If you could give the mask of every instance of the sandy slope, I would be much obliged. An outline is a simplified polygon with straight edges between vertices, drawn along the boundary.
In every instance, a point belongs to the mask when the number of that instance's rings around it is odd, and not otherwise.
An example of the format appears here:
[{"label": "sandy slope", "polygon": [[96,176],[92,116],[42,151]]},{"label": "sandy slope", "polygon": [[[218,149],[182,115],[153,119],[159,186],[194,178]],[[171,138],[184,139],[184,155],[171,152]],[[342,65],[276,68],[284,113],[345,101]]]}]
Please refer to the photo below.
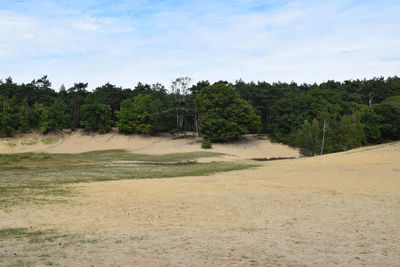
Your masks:
[{"label": "sandy slope", "polygon": [[[114,132],[101,135],[97,134],[89,134],[82,131],[78,131],[71,133],[64,133],[52,134],[45,136],[33,133],[21,135],[12,139],[0,138],[0,153],[40,152],[59,153],[77,153],[95,150],[114,149],[126,149],[136,153],[153,154],[161,154],[198,151],[205,151],[200,147],[201,143],[194,138],[174,138],[165,136],[159,137],[150,137],[135,135],[124,135]],[[296,157],[299,155],[297,150],[281,144],[271,142],[267,139],[258,139],[254,136],[248,135],[240,142],[233,144],[214,144],[213,149],[209,151],[229,154],[237,159],[259,157]],[[49,144],[45,144],[46,139],[50,139],[53,143]]]},{"label": "sandy slope", "polygon": [[[76,233],[99,242],[64,248],[65,257],[57,259],[59,263],[70,266],[275,266],[399,266],[400,258],[400,142],[318,157],[282,161],[264,162],[259,168],[204,177],[190,177],[170,179],[134,180],[81,184],[76,187],[83,193],[73,204],[43,206],[39,207],[23,207],[7,212],[0,211],[0,226],[28,226],[60,229],[67,232]],[[156,145],[148,145],[154,149]]]}]

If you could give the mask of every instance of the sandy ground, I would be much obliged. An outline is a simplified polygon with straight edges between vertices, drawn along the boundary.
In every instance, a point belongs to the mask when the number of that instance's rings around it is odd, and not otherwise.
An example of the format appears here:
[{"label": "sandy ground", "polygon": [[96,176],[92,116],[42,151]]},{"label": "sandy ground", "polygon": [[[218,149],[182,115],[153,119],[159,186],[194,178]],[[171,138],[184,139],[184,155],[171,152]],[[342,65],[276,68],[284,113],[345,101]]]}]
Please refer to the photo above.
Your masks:
[{"label": "sandy ground", "polygon": [[[279,161],[262,162],[259,168],[220,174],[204,177],[189,177],[169,179],[133,180],[80,184],[75,186],[82,194],[69,204],[58,204],[34,207],[19,207],[12,210],[0,211],[0,227],[29,227],[50,228],[81,235],[97,242],[63,248],[59,263],[66,266],[400,266],[400,142],[386,145],[364,148],[343,153],[332,154],[318,157]],[[158,150],[150,140],[148,146],[152,148],[151,153]],[[69,152],[77,152],[82,148],[69,147]],[[287,154],[282,156],[292,156],[293,150],[286,148]],[[238,155],[246,158],[247,153]]]},{"label": "sandy ground", "polygon": [[[153,137],[134,135],[122,135],[114,132],[101,135],[95,134],[89,134],[82,131],[77,131],[72,133],[65,133],[51,134],[44,136],[36,133],[20,135],[16,138],[8,139],[4,138],[0,140],[0,153],[42,152],[57,153],[78,153],[95,150],[118,149],[126,149],[135,153],[152,154],[162,154],[186,152],[202,151],[200,139],[190,138],[175,138],[162,136],[158,137]],[[247,135],[242,141],[231,144],[214,144],[213,149],[208,151],[228,154],[230,156],[223,159],[240,159],[270,157],[298,157],[299,155],[297,150],[281,144],[271,142],[265,138],[261,139],[251,135]],[[46,139],[53,142],[50,144],[45,144]]]}]

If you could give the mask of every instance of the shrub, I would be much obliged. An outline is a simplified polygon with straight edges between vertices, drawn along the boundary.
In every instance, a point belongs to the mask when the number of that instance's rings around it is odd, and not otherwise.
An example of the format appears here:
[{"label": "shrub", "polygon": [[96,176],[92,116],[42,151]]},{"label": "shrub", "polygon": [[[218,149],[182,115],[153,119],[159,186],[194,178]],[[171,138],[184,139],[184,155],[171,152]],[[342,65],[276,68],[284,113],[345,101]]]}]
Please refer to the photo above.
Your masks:
[{"label": "shrub", "polygon": [[211,149],[212,147],[212,143],[208,141],[203,141],[201,145],[202,148],[205,149]]}]

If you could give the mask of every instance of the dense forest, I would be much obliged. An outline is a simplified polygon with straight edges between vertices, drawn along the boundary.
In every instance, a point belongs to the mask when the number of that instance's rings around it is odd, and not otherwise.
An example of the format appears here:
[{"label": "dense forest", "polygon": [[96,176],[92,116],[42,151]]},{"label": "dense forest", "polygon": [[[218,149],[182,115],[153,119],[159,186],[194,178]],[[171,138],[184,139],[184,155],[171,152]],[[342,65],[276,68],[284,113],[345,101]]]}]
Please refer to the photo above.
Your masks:
[{"label": "dense forest", "polygon": [[301,148],[302,154],[307,156],[342,151],[368,144],[376,144],[400,139],[400,78],[394,77],[363,80],[350,80],[342,82],[330,81],[319,84],[310,84],[253,82],[247,83],[241,80],[231,83],[222,81],[212,84],[205,80],[192,85],[189,77],[176,78],[167,90],[162,84],[147,84],[139,83],[133,88],[124,88],[108,83],[89,91],[87,83],[76,83],[70,88],[61,87],[58,91],[54,90],[46,75],[29,83],[16,84],[11,77],[0,81],[0,136],[11,136],[19,132],[27,132],[36,129],[43,133],[68,128],[73,130],[82,128],[88,131],[104,133],[110,131],[112,127],[117,127],[121,133],[154,134],[165,132],[175,133],[196,132],[209,142],[222,142],[237,139],[243,134],[252,133],[269,133],[274,140]]}]

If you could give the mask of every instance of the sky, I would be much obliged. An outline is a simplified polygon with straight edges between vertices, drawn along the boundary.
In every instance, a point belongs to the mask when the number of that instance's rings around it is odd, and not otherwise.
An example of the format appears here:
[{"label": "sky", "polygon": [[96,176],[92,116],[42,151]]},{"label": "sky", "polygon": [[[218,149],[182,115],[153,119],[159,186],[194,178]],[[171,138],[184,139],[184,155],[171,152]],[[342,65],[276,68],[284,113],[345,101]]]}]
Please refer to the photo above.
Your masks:
[{"label": "sky", "polygon": [[11,76],[16,83],[27,83],[46,74],[56,90],[63,84],[68,88],[77,82],[88,82],[91,89],[109,82],[125,88],[132,88],[140,81],[146,83],[161,83],[168,87],[176,77],[189,76],[196,82],[202,80],[252,81],[313,83],[334,80],[356,79],[400,75],[400,1],[396,0],[203,0],[109,0],[0,0],[0,78],[4,79]]}]

